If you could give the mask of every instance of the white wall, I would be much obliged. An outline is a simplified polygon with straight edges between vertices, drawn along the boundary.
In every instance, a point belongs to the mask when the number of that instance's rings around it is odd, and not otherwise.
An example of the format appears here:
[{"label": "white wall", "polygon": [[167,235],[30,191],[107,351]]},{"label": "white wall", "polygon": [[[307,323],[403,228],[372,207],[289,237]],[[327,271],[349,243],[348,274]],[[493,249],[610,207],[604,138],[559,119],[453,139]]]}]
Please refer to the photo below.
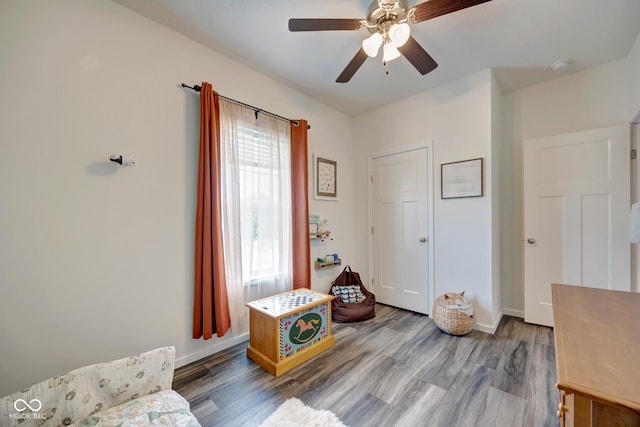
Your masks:
[{"label": "white wall", "polygon": [[[324,133],[318,132],[321,136],[316,139],[320,142],[309,151],[310,161],[313,161],[313,154],[338,161],[337,172],[337,200],[316,200],[311,189],[309,195],[309,215],[319,215],[321,219],[327,219],[331,235],[329,239],[311,241],[310,246],[311,262],[328,254],[337,253],[342,260],[342,266],[338,267],[319,270],[312,269],[313,288],[321,292],[328,292],[333,281],[346,265],[352,264],[353,258],[353,251],[352,220],[351,213],[352,205],[350,201],[353,195],[352,189],[353,173],[350,166],[352,162],[351,135],[341,135],[341,140],[329,140],[336,137],[329,132]],[[314,186],[314,169],[310,164],[309,171],[309,185]],[[326,138],[327,144],[322,143],[322,138]]]},{"label": "white wall", "polygon": [[502,210],[504,181],[502,177],[505,166],[503,157],[502,130],[501,126],[502,120],[502,94],[493,72],[491,78],[491,162],[492,168],[490,172],[491,176],[492,191],[491,195],[492,237],[492,308],[494,321],[499,320],[503,314],[502,297],[502,267],[504,254],[502,250],[503,240],[502,224],[504,217]]},{"label": "white wall", "polygon": [[629,121],[640,122],[640,33],[639,33],[626,60],[627,64],[627,70],[628,74],[627,78],[629,86],[630,97],[629,108]]},{"label": "white wall", "polygon": [[617,61],[584,71],[560,77],[548,82],[529,87],[504,95],[502,104],[504,169],[503,204],[503,253],[505,257],[503,264],[503,304],[507,314],[523,313],[524,307],[523,262],[523,226],[523,141],[528,139],[617,125],[629,122],[629,80],[626,73],[627,61]]},{"label": "white wall", "polygon": [[[199,124],[199,95],[179,87],[180,82],[195,83],[208,80],[223,94],[291,118],[306,118],[312,126],[309,134],[310,152],[320,151],[337,159],[345,167],[351,162],[352,119],[229,59],[107,0],[3,0],[0,4],[0,298],[0,396],[76,367],[129,355],[164,345],[176,345],[179,364],[195,360],[235,341],[232,334],[211,341],[191,340],[194,214]],[[334,223],[335,250],[349,261],[355,252],[350,238],[352,205],[349,167],[341,168],[340,202],[311,202],[311,211],[325,215]],[[119,169],[107,161],[112,153],[133,154],[137,167]],[[325,290],[329,279],[314,273],[313,287]]]},{"label": "white wall", "polygon": [[[353,167],[354,196],[353,213],[355,256],[353,266],[369,282],[367,215],[368,158],[374,155],[433,141],[433,179],[431,184],[434,188],[434,235],[429,237],[433,243],[435,258],[435,296],[446,292],[466,290],[465,294],[473,301],[478,324],[487,329],[494,326],[495,321],[492,304],[492,195],[494,190],[492,182],[492,103],[492,74],[489,69],[413,96],[354,118]],[[485,197],[442,200],[440,196],[440,163],[484,157],[485,175]]]},{"label": "white wall", "polygon": [[[639,128],[640,118],[640,35],[639,33],[626,60],[627,70],[627,76],[629,83],[630,92],[629,113],[628,117],[630,122],[635,123],[632,128],[632,148],[638,149],[640,145],[640,132]],[[632,255],[631,259],[632,275],[632,285],[631,290],[636,292],[640,291],[640,287],[638,283],[638,277],[640,277],[640,251],[638,251],[638,245],[631,245]],[[631,168],[632,179],[631,181],[632,185],[631,204],[640,200],[640,163],[637,159],[632,161]]]}]

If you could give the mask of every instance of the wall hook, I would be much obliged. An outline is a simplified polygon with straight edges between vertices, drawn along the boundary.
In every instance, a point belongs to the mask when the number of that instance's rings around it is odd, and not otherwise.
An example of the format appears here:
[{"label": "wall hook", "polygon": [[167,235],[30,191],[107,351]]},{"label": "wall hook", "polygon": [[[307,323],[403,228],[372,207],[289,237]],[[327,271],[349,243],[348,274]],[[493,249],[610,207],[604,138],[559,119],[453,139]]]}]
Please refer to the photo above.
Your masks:
[{"label": "wall hook", "polygon": [[132,167],[135,166],[135,162],[130,155],[126,155],[114,154],[110,156],[110,161],[111,161],[118,164],[122,166]]}]

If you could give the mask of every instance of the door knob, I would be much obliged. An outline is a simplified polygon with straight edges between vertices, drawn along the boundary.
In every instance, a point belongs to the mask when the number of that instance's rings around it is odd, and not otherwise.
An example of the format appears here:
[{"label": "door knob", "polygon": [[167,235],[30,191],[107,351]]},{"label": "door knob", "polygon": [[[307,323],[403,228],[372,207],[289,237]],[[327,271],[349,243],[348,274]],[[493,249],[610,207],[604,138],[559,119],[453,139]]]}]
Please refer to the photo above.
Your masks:
[{"label": "door knob", "polygon": [[531,244],[535,244],[536,242],[537,241],[533,238],[528,238],[527,241],[527,243]]},{"label": "door knob", "polygon": [[423,243],[427,241],[427,238],[426,237],[422,237],[419,239],[420,240],[418,241]]}]

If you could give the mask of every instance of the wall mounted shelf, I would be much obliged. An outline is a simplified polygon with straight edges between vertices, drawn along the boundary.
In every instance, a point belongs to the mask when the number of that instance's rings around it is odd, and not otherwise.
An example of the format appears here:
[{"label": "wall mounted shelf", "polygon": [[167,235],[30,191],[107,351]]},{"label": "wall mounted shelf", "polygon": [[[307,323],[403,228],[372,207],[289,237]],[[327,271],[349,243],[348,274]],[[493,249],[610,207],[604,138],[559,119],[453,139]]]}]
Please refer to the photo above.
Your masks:
[{"label": "wall mounted shelf", "polygon": [[319,234],[315,235],[310,235],[310,239],[313,240],[323,240],[328,239],[332,240],[334,239],[330,238],[330,234]]},{"label": "wall mounted shelf", "polygon": [[321,262],[317,261],[315,261],[315,269],[324,269],[336,267],[341,265],[342,264],[342,260],[341,259],[337,259],[337,260]]},{"label": "wall mounted shelf", "polygon": [[322,239],[322,240],[331,238],[329,237],[331,234],[331,233],[326,233],[328,234],[310,234],[309,237],[312,240],[317,240]]}]

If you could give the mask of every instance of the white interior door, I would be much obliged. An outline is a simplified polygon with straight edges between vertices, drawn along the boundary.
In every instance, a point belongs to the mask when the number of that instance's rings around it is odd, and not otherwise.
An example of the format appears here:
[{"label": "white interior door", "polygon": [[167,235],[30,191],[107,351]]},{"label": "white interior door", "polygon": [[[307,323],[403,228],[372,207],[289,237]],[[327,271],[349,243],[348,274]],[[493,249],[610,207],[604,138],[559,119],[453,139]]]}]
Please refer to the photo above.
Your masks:
[{"label": "white interior door", "polygon": [[630,128],[627,125],[524,141],[524,238],[525,322],[554,326],[551,302],[551,282],[630,291],[630,245],[628,241],[628,221],[630,205]]},{"label": "white interior door", "polygon": [[371,218],[372,224],[372,259],[370,263],[372,267],[372,280],[378,302],[426,314],[429,312],[429,294],[428,253],[429,247],[427,203],[428,197],[427,148],[418,149],[376,158],[372,160],[372,180],[371,184],[372,204]]}]

